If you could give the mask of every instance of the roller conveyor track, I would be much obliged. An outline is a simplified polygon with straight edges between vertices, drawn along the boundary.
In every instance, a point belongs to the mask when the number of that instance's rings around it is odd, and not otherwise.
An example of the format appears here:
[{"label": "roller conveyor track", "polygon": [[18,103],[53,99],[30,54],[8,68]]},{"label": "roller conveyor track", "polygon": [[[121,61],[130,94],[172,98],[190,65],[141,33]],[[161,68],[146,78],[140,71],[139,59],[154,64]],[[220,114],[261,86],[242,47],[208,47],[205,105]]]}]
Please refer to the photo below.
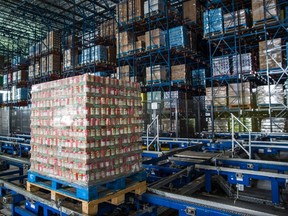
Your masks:
[{"label": "roller conveyor track", "polygon": [[16,157],[10,155],[4,154],[0,154],[0,160],[11,161],[11,162],[20,163],[24,165],[24,164],[26,165],[30,165],[30,160],[26,158]]}]

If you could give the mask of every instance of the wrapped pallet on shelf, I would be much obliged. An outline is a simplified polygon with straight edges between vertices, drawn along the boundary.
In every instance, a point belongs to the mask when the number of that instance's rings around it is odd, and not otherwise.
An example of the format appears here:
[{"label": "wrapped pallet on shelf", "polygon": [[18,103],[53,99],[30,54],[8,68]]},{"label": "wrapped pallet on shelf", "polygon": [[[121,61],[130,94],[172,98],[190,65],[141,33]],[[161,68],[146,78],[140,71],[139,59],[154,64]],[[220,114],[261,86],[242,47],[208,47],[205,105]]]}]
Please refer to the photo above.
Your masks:
[{"label": "wrapped pallet on shelf", "polygon": [[189,65],[185,64],[180,64],[182,65],[175,65],[171,66],[171,81],[175,81],[188,83],[191,79],[191,75]]},{"label": "wrapped pallet on shelf", "polygon": [[223,15],[222,8],[218,8],[216,9],[206,10],[204,13],[204,37],[214,36],[215,35],[224,33],[223,32]]},{"label": "wrapped pallet on shelf", "polygon": [[58,51],[59,53],[60,49],[60,41],[61,43],[60,34],[58,32],[54,31],[49,31],[51,32],[48,32],[46,37],[48,50],[50,51],[51,50]]},{"label": "wrapped pallet on shelf", "polygon": [[277,133],[281,133],[286,132],[285,128],[287,121],[287,119],[283,118],[277,118],[273,117],[275,118],[265,118],[261,120],[261,132],[264,133],[268,133],[272,132]]},{"label": "wrapped pallet on shelf", "polygon": [[202,25],[202,8],[200,3],[199,0],[190,0],[183,2],[183,17],[185,21],[194,23],[200,25]]},{"label": "wrapped pallet on shelf", "polygon": [[143,17],[144,13],[144,0],[128,0],[128,21],[135,21],[139,20]]},{"label": "wrapped pallet on shelf", "polygon": [[128,20],[128,1],[126,0],[124,0],[122,1],[117,4],[116,13],[116,19],[117,19],[119,24],[126,23]]},{"label": "wrapped pallet on shelf", "polygon": [[213,87],[213,93],[211,87],[206,88],[206,92],[205,103],[208,108],[211,107],[212,103],[212,99],[213,101],[213,105],[216,107],[223,107],[227,106],[227,87],[225,86],[221,86],[217,87]]},{"label": "wrapped pallet on shelf", "polygon": [[[50,177],[55,181],[60,180],[61,183],[65,182],[87,187],[101,182],[105,183],[117,178],[135,173],[141,170],[142,166],[141,161],[142,144],[141,141],[142,120],[141,115],[142,110],[141,105],[140,88],[139,84],[103,77],[85,74],[85,75],[68,78],[32,86],[31,135],[31,166],[29,172],[29,182],[36,182],[38,174],[43,178],[51,179]],[[86,199],[90,200],[94,194],[92,192]],[[36,176],[33,180],[32,176]]]},{"label": "wrapped pallet on shelf", "polygon": [[29,64],[28,71],[28,76],[29,80],[34,79],[35,75],[34,76],[35,72],[35,64],[31,64],[30,66]]},{"label": "wrapped pallet on shelf", "polygon": [[224,30],[225,32],[229,32],[229,31],[233,32],[234,30],[245,29],[249,27],[248,18],[248,12],[244,9],[243,9],[229,13],[224,14],[224,19],[223,17],[224,23]]},{"label": "wrapped pallet on shelf", "polygon": [[13,74],[12,82],[14,83],[18,83],[27,81],[28,75],[27,70],[17,70],[19,71],[14,71]]},{"label": "wrapped pallet on shelf", "polygon": [[252,72],[252,58],[251,53],[242,53],[244,54],[233,55],[232,58],[232,62],[233,66],[232,71],[232,75],[244,74],[248,74]]},{"label": "wrapped pallet on shelf", "polygon": [[107,51],[107,61],[111,64],[116,64],[116,47],[114,46],[108,46],[106,47]]},{"label": "wrapped pallet on shelf", "polygon": [[[214,119],[214,132],[222,133],[226,133],[229,132],[229,118],[216,118],[218,119]],[[208,119],[208,132],[212,132],[212,124],[213,124],[211,120],[212,119]]]},{"label": "wrapped pallet on shelf", "polygon": [[[248,130],[252,131],[252,118],[246,117],[244,118],[240,118],[240,120],[248,129]],[[248,132],[246,128],[242,127],[244,126],[238,123],[239,122],[234,122],[234,132]],[[233,119],[229,118],[229,125],[230,131],[232,131],[233,123],[232,125],[232,120]]]},{"label": "wrapped pallet on shelf", "polygon": [[190,39],[189,36],[187,29],[186,30],[185,26],[180,26],[173,28],[169,29],[169,40],[170,48],[188,48],[189,46]]},{"label": "wrapped pallet on shelf", "polygon": [[[265,70],[269,69],[271,73],[273,73],[273,69],[277,69],[281,67],[282,67],[282,39],[280,38],[275,38],[275,39],[264,41],[260,41],[259,44],[259,66],[260,70]],[[268,69],[267,67],[268,65]]]},{"label": "wrapped pallet on shelf", "polygon": [[134,36],[132,32],[130,31],[123,31],[125,32],[121,32],[117,34],[116,33],[117,56],[122,55],[128,54],[128,50],[129,51],[133,49],[132,44],[135,40],[134,41]]},{"label": "wrapped pallet on shelf", "polygon": [[47,75],[47,69],[48,71],[47,62],[47,57],[46,56],[42,56],[41,59],[41,70],[40,75],[43,76]]},{"label": "wrapped pallet on shelf", "polygon": [[159,83],[167,81],[167,68],[165,66],[161,65],[155,65],[151,67],[146,67],[146,83]]},{"label": "wrapped pallet on shelf", "polygon": [[212,60],[212,67],[213,77],[222,76],[229,76],[231,75],[230,71],[230,67],[229,56],[221,56],[219,57],[214,57]]},{"label": "wrapped pallet on shelf", "polygon": [[153,49],[157,49],[166,45],[165,36],[165,32],[162,30],[158,28],[153,30],[145,32],[145,41],[146,49],[148,50]]},{"label": "wrapped pallet on shelf", "polygon": [[60,55],[58,54],[49,54],[47,57],[47,70],[48,74],[60,74],[61,72],[61,62]]},{"label": "wrapped pallet on shelf", "polygon": [[177,109],[179,113],[180,112],[184,110],[182,109],[185,109],[185,93],[180,91],[173,91],[169,92],[164,92],[164,108],[167,109]]},{"label": "wrapped pallet on shelf", "polygon": [[110,19],[110,20],[105,21],[102,23],[101,23],[99,32],[99,36],[104,38],[113,39],[115,36],[117,27],[114,19]]},{"label": "wrapped pallet on shelf", "polygon": [[144,15],[146,16],[150,16],[148,15],[152,16],[158,14],[164,14],[165,10],[165,4],[164,0],[146,0],[144,3]]},{"label": "wrapped pallet on shelf", "polygon": [[107,48],[105,46],[99,45],[95,45],[97,46],[93,46],[89,49],[91,49],[91,62],[107,62]]},{"label": "wrapped pallet on shelf", "polygon": [[276,5],[276,0],[262,1],[264,0],[254,0],[250,2],[252,3],[253,26],[254,25],[263,25],[265,20],[268,25],[270,21],[273,21],[278,20],[278,13]]},{"label": "wrapped pallet on shelf", "polygon": [[229,108],[239,107],[243,108],[251,109],[252,105],[251,85],[250,82],[244,82],[242,83],[229,83],[228,86]]},{"label": "wrapped pallet on shelf", "polygon": [[277,85],[268,85],[258,86],[257,89],[257,105],[259,106],[268,107],[270,103],[272,106],[283,105],[284,103],[284,92],[282,83]]},{"label": "wrapped pallet on shelf", "polygon": [[[77,65],[78,63],[78,50],[76,49],[66,49],[64,50],[63,59],[63,66],[64,70],[72,67],[73,65]],[[74,61],[74,64],[73,63]]]},{"label": "wrapped pallet on shelf", "polygon": [[192,70],[191,75],[192,73],[192,86],[195,87],[206,87],[206,73],[205,69],[195,69],[197,70]]}]

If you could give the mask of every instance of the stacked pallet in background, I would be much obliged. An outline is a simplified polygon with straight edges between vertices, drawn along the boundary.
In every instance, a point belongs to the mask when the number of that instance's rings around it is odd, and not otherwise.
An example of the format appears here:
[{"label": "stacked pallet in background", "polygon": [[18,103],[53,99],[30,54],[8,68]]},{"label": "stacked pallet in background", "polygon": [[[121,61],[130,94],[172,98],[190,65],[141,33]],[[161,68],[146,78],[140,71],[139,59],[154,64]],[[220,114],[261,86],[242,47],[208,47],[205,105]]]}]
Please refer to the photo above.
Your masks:
[{"label": "stacked pallet in background", "polygon": [[106,47],[107,51],[107,60],[109,64],[116,64],[116,46],[108,46]]},{"label": "stacked pallet in background", "polygon": [[17,88],[16,86],[12,86],[11,91],[11,101],[13,102],[17,102],[24,101],[28,100],[28,95],[29,91],[28,88]]},{"label": "stacked pallet in background", "polygon": [[85,74],[87,75],[78,76],[36,85],[32,86],[32,104],[31,131],[31,171],[65,181],[87,186],[100,181],[102,182],[139,171],[141,168],[141,151],[142,147],[141,138],[141,132],[142,128],[140,86],[135,83],[131,83],[115,79],[106,78]]},{"label": "stacked pallet in background", "polygon": [[144,13],[144,0],[128,0],[128,21],[134,21],[139,20],[143,17]]},{"label": "stacked pallet in background", "polygon": [[103,21],[105,22],[101,23],[100,27],[99,34],[100,37],[112,39],[115,38],[116,30],[117,28],[116,23],[114,19],[110,19],[112,20]]},{"label": "stacked pallet in background", "polygon": [[183,17],[185,21],[195,23],[199,25],[202,25],[202,8],[200,2],[197,0],[190,0],[183,2]]},{"label": "stacked pallet in background", "polygon": [[[214,126],[214,132],[223,133],[225,133],[229,131],[229,118],[218,118],[213,120],[215,121],[213,122]],[[210,118],[208,121],[208,132],[212,132],[212,122]]]},{"label": "stacked pallet in background", "polygon": [[151,67],[146,67],[146,83],[151,83],[156,82],[154,83],[162,82],[167,80],[167,68],[165,66],[161,65],[155,65]]},{"label": "stacked pallet in background", "polygon": [[180,64],[182,65],[175,65],[171,66],[171,81],[182,81],[186,82],[190,81],[191,77],[190,69],[188,65],[184,64]]},{"label": "stacked pallet in background", "polygon": [[184,108],[185,110],[185,93],[180,91],[172,91],[170,92],[164,92],[164,109],[176,109],[179,111],[177,112],[183,111]]},{"label": "stacked pallet in background", "polygon": [[213,9],[205,11],[204,14],[204,37],[212,36],[218,34],[223,33],[223,15],[222,8],[216,8],[218,9]]},{"label": "stacked pallet in background", "polygon": [[60,44],[61,42],[59,33],[54,31],[53,31],[46,33],[46,36],[42,42],[42,48],[41,50],[42,54],[46,54],[47,52],[54,51],[60,52]]},{"label": "stacked pallet in background", "polygon": [[252,58],[251,53],[242,53],[244,54],[233,55],[232,58],[232,64],[233,66],[232,71],[232,75],[243,74],[248,74],[252,72]]},{"label": "stacked pallet in background", "polygon": [[[248,130],[252,131],[252,118],[244,117],[246,118],[240,118],[240,120],[248,129],[247,131],[247,129],[243,127],[244,126],[238,123],[240,122],[234,121],[234,132],[248,132]],[[232,131],[232,126],[233,128],[232,120],[233,119],[229,118],[229,128],[231,133]]]},{"label": "stacked pallet in background", "polygon": [[78,65],[78,50],[76,49],[65,49],[63,52],[63,68],[64,70],[70,68],[74,66],[72,65]]},{"label": "stacked pallet in background", "polygon": [[126,23],[128,20],[128,4],[127,0],[124,0],[122,1],[117,4],[116,13],[116,18],[120,24],[122,23]]},{"label": "stacked pallet in background", "polygon": [[214,57],[212,60],[212,69],[213,75],[214,77],[219,76],[229,76],[231,75],[230,70],[230,65],[229,56],[222,56],[218,57]]},{"label": "stacked pallet in background", "polygon": [[164,0],[146,0],[144,3],[144,14],[145,16],[149,16],[149,15],[151,16],[157,14],[163,14],[165,11],[165,4]]},{"label": "stacked pallet in background", "polygon": [[12,77],[12,83],[16,84],[19,83],[27,82],[28,74],[27,70],[17,70],[19,71],[14,71]]},{"label": "stacked pallet in background", "polygon": [[145,32],[145,39],[146,49],[156,49],[162,47],[166,45],[165,36],[165,32],[162,30],[158,28],[150,31]]},{"label": "stacked pallet in background", "polygon": [[283,118],[265,118],[261,120],[261,132],[264,133],[268,133],[272,132],[277,133],[281,133],[286,132],[286,127],[287,119]]},{"label": "stacked pallet in background", "polygon": [[206,86],[206,73],[205,69],[198,69],[196,70],[192,70],[191,74],[192,76],[192,86],[194,87],[198,87],[205,88]]},{"label": "stacked pallet in background", "polygon": [[169,29],[169,40],[170,48],[174,48],[172,47],[179,48],[189,48],[190,44],[190,40],[188,32],[185,26],[180,26],[173,28]]},{"label": "stacked pallet in background", "polygon": [[253,24],[254,25],[263,24],[265,19],[266,19],[268,23],[269,21],[274,20],[274,21],[278,19],[278,14],[276,6],[276,0],[262,1],[264,0],[253,0],[252,2],[251,0],[252,6]]},{"label": "stacked pallet in background", "polygon": [[[277,85],[268,85],[258,86],[257,89],[257,105],[266,107],[270,105],[268,104],[275,105],[283,105],[284,103],[284,92],[282,83]],[[270,86],[270,90],[269,92],[269,88]]]},{"label": "stacked pallet in background", "polygon": [[206,88],[206,93],[205,102],[206,106],[210,107],[212,104],[212,99],[214,99],[213,104],[215,107],[220,106],[220,107],[227,106],[227,87],[225,86],[220,86],[218,87],[213,87],[213,93],[211,87]]},{"label": "stacked pallet in background", "polygon": [[107,48],[105,46],[99,45],[95,45],[97,46],[88,47],[90,48],[83,49],[82,58],[82,64],[87,64],[97,62],[107,62]]},{"label": "stacked pallet in background", "polygon": [[128,31],[124,31],[126,32],[123,32],[116,34],[117,53],[117,57],[118,56],[122,54],[127,54],[128,52],[129,51],[133,49],[133,42],[135,41],[133,36],[132,32]]},{"label": "stacked pallet in background", "polygon": [[129,65],[125,65],[123,66],[117,67],[117,71],[116,78],[122,80],[133,82],[137,82],[140,83],[144,82],[144,78],[142,74],[137,74],[136,68],[132,67]]},{"label": "stacked pallet in background", "polygon": [[231,31],[232,33],[235,29],[236,31],[239,29],[245,29],[249,27],[248,19],[248,15],[246,10],[244,9],[242,9],[237,11],[225,14],[224,15],[223,22],[224,20],[224,31],[227,32]]},{"label": "stacked pallet in background", "polygon": [[229,83],[228,86],[229,105],[230,108],[237,107],[251,108],[252,104],[251,87],[250,82],[245,82],[241,83]]},{"label": "stacked pallet in background", "polygon": [[[264,41],[259,42],[259,66],[260,70],[265,70],[267,69],[271,70],[276,68],[280,68],[281,65],[282,67],[282,39],[280,38],[275,38],[275,39]],[[266,56],[267,54],[267,58],[266,60]],[[267,49],[266,47],[267,45]]]}]

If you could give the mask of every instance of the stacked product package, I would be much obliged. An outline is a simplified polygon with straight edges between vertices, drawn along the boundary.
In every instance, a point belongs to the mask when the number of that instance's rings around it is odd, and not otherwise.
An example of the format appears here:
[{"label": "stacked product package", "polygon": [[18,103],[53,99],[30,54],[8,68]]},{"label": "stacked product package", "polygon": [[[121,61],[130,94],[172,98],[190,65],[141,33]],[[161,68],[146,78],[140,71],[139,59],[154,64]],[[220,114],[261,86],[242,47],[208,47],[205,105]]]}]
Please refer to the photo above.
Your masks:
[{"label": "stacked product package", "polygon": [[[279,68],[282,66],[282,39],[280,38],[273,38],[275,39],[264,41],[260,41],[259,44],[259,66],[260,70],[272,69]],[[267,55],[267,59],[266,57]],[[268,65],[268,69],[267,67]]]},{"label": "stacked product package", "polygon": [[227,31],[227,30],[236,28],[236,31],[238,27],[247,27],[247,14],[246,10],[242,9],[231,13],[224,14],[224,30]]},{"label": "stacked product package", "polygon": [[264,0],[253,0],[252,2],[251,0],[252,6],[253,23],[254,22],[258,21],[262,21],[265,19],[269,19],[273,18],[277,19],[278,16],[277,11],[276,4],[276,0],[262,1]]},{"label": "stacked product package", "polygon": [[179,26],[174,28],[169,29],[169,38],[170,48],[175,47],[183,47],[188,48],[189,46],[190,39],[188,33],[187,29],[183,26]]},{"label": "stacked product package", "polygon": [[167,79],[167,70],[166,66],[160,65],[155,65],[151,67],[146,67],[146,82],[159,82],[166,81]]},{"label": "stacked product package", "polygon": [[72,182],[82,185],[89,185],[99,182],[104,182],[109,179],[113,179],[139,171],[141,168],[141,153],[142,145],[141,141],[142,121],[142,108],[139,84],[130,82],[87,74],[83,75],[59,80],[35,85],[32,88],[31,133],[31,166],[30,170],[38,173],[68,182]]},{"label": "stacked product package", "polygon": [[171,66],[171,80],[172,80],[176,81],[174,80],[181,81],[179,80],[189,81],[191,77],[189,66],[186,64],[182,64],[180,65],[175,65]]},{"label": "stacked product package", "polygon": [[219,33],[223,33],[223,15],[222,8],[216,8],[218,9],[213,9],[205,11],[204,14],[204,36],[207,37],[212,34]]},{"label": "stacked product package", "polygon": [[252,71],[252,58],[251,53],[245,53],[241,54],[233,55],[232,60],[233,64],[232,75],[243,74],[251,73]]},{"label": "stacked product package", "polygon": [[229,105],[230,106],[236,106],[247,105],[251,105],[252,103],[251,87],[250,82],[245,82],[241,83],[229,83],[228,86]]},{"label": "stacked product package", "polygon": [[[218,118],[214,119],[214,132],[228,132],[229,130],[229,118]],[[212,124],[213,124],[211,119],[209,117],[208,122],[208,132],[212,132]]]},{"label": "stacked product package", "polygon": [[183,18],[190,21],[194,22],[200,25],[202,24],[202,8],[200,2],[201,1],[195,0],[189,0],[184,2],[183,3]]},{"label": "stacked product package", "polygon": [[219,57],[214,57],[212,60],[212,66],[213,76],[230,76],[230,66],[229,57],[227,56],[221,56]]},{"label": "stacked product package", "polygon": [[145,32],[145,41],[146,49],[150,49],[161,47],[166,45],[165,36],[165,32],[162,30],[158,28],[153,30]]},{"label": "stacked product package", "polygon": [[213,87],[213,93],[211,87],[207,87],[206,90],[206,95],[205,100],[206,106],[211,106],[213,98],[214,98],[214,106],[227,106],[227,87],[225,86],[221,86],[217,87]]},{"label": "stacked product package", "polygon": [[101,61],[107,61],[107,48],[105,46],[99,45],[95,45],[97,46],[94,46],[87,48],[83,50],[82,61],[83,64],[90,63]]},{"label": "stacked product package", "polygon": [[266,106],[270,104],[273,105],[283,105],[284,103],[284,92],[282,83],[277,85],[268,85],[258,86],[257,89],[257,105],[264,106]]},{"label": "stacked product package", "polygon": [[272,132],[277,133],[282,133],[287,131],[285,129],[286,125],[286,121],[288,121],[284,118],[265,118],[261,120],[261,132],[264,133],[268,133]]},{"label": "stacked product package", "polygon": [[150,15],[154,13],[164,13],[165,9],[165,5],[164,0],[148,0],[144,2],[144,15],[149,15],[150,12]]}]

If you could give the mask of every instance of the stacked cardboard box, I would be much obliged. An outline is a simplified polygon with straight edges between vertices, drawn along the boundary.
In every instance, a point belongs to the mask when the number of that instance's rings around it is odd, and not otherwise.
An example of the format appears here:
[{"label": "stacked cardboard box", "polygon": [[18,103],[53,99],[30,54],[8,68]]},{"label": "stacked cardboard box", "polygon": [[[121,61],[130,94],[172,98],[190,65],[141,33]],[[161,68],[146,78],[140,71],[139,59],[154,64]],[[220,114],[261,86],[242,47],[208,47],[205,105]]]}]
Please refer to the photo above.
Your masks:
[{"label": "stacked cardboard box", "polygon": [[[267,41],[267,50],[266,47],[266,41],[263,41],[259,42],[259,66],[260,70],[272,69],[279,68],[281,65],[282,67],[282,42],[281,38],[274,38],[276,39],[268,40]],[[266,60],[266,54],[267,56],[267,62]],[[268,62],[268,67],[267,69],[267,64]],[[280,66],[278,65],[279,63],[280,65]]]},{"label": "stacked cardboard box", "polygon": [[63,47],[66,49],[70,49],[77,46],[79,42],[79,39],[77,35],[73,34],[67,36],[65,36],[63,40],[64,40]]},{"label": "stacked cardboard box", "polygon": [[216,8],[218,9],[213,9],[205,11],[204,14],[204,36],[206,37],[212,34],[223,33],[223,17],[222,8]]},{"label": "stacked cardboard box", "polygon": [[128,20],[134,20],[135,18],[139,18],[143,17],[144,13],[144,0],[128,0]]},{"label": "stacked cardboard box", "polygon": [[182,65],[175,65],[171,66],[171,80],[182,80],[189,81],[191,77],[190,75],[191,75],[190,71],[189,66],[185,64],[180,64]]},{"label": "stacked cardboard box", "polygon": [[109,63],[116,64],[116,47],[114,46],[108,46],[106,47],[107,49],[107,60]]},{"label": "stacked cardboard box", "polygon": [[202,10],[201,5],[198,0],[188,0],[183,3],[183,18],[198,24],[198,25],[202,25]]},{"label": "stacked cardboard box", "polygon": [[122,1],[117,4],[116,13],[116,19],[117,19],[119,23],[126,23],[128,20],[128,1],[126,0],[124,0]]},{"label": "stacked cardboard box", "polygon": [[243,54],[233,55],[232,60],[233,67],[232,70],[232,75],[243,74],[251,73],[252,71],[252,58],[251,53],[245,53]]},{"label": "stacked cardboard box", "polygon": [[152,15],[156,13],[160,13],[160,14],[165,12],[165,5],[164,0],[148,0],[144,2],[144,15],[148,16],[150,12],[150,15]]},{"label": "stacked cardboard box", "polygon": [[222,56],[220,57],[214,57],[212,60],[212,66],[213,76],[230,76],[230,68],[229,57],[227,56]]},{"label": "stacked cardboard box", "polygon": [[117,67],[117,76],[116,74],[117,79],[119,79],[132,82],[136,82],[141,83],[139,82],[144,82],[144,76],[138,73],[137,72],[136,68],[128,65],[124,65],[124,66]]},{"label": "stacked cardboard box", "polygon": [[242,9],[237,11],[225,14],[224,15],[224,30],[227,31],[227,30],[236,28],[236,31],[238,27],[248,27],[247,12],[246,10]]},{"label": "stacked cardboard box", "polygon": [[16,86],[13,86],[11,90],[12,94],[12,101],[19,101],[28,100],[28,92],[29,92],[27,88],[16,88]]},{"label": "stacked cardboard box", "polygon": [[[66,49],[65,51],[64,49],[63,60],[63,65],[64,69],[66,69],[78,64],[78,53],[77,49]],[[73,63],[74,61],[74,65]],[[73,58],[75,59],[72,59]]]},{"label": "stacked cardboard box", "polygon": [[13,74],[12,82],[15,83],[20,82],[27,81],[28,75],[28,74],[27,70],[20,70],[18,71],[14,71]]},{"label": "stacked cardboard box", "polygon": [[105,182],[109,179],[113,179],[139,171],[142,166],[141,160],[142,144],[141,140],[142,122],[142,110],[139,84],[126,82],[121,80],[113,79],[86,74],[85,75],[68,78],[32,86],[31,143],[31,165],[30,170],[53,178],[86,186],[95,184],[97,182]]},{"label": "stacked cardboard box", "polygon": [[122,32],[116,35],[117,55],[124,53],[126,53],[134,48],[133,44],[134,40],[133,33],[129,31],[124,31],[126,32]]},{"label": "stacked cardboard box", "polygon": [[100,27],[100,31],[99,32],[101,37],[106,38],[115,38],[116,30],[117,27],[114,19],[110,19],[112,20],[103,21],[105,22],[101,23]]},{"label": "stacked cardboard box", "polygon": [[[147,49],[151,48],[155,48],[159,47],[164,46],[166,45],[165,36],[165,32],[160,29],[155,29],[150,31],[145,32],[145,44]],[[151,33],[151,38],[150,36]]]},{"label": "stacked cardboard box", "polygon": [[41,57],[41,65],[40,63],[41,67],[41,71],[40,74],[41,76],[46,75],[47,75],[47,60],[46,56],[42,56],[44,57]]},{"label": "stacked cardboard box", "polygon": [[154,65],[156,66],[152,66],[152,69],[149,65],[149,67],[146,67],[146,82],[157,82],[166,81],[167,79],[167,68],[165,66],[159,65]]},{"label": "stacked cardboard box", "polygon": [[227,87],[225,86],[221,86],[217,87],[213,87],[213,93],[211,87],[206,88],[206,93],[205,102],[206,106],[211,106],[212,100],[213,97],[214,99],[214,106],[227,106]]},{"label": "stacked cardboard box", "polygon": [[97,62],[101,61],[106,62],[107,60],[107,49],[106,47],[101,45],[96,45],[98,46],[94,46],[84,49],[83,48],[82,60],[83,64],[88,63],[92,63],[96,61]]},{"label": "stacked cardboard box", "polygon": [[30,65],[29,67],[28,74],[29,79],[33,79],[39,77],[40,75],[40,70],[39,61],[34,62],[36,63]]},{"label": "stacked cardboard box", "polygon": [[48,32],[42,42],[41,51],[43,53],[53,50],[60,51],[60,42],[61,44],[60,34],[58,32],[52,31],[50,32]]},{"label": "stacked cardboard box", "polygon": [[[251,132],[252,130],[252,118],[244,117],[246,118],[240,118],[240,120]],[[234,121],[234,132],[248,132],[246,128],[245,128],[240,124],[236,121]],[[232,132],[232,128],[233,126],[231,117],[229,120],[229,124],[230,132]]]},{"label": "stacked cardboard box", "polygon": [[247,105],[251,105],[252,101],[251,91],[251,87],[250,82],[245,82],[243,83],[232,83],[228,84],[228,90],[229,102],[229,106],[236,106]]},{"label": "stacked cardboard box", "polygon": [[[278,15],[276,5],[276,0],[262,1],[264,0],[253,0],[252,3],[252,8],[253,22],[260,21],[265,20],[263,19],[278,18]],[[264,6],[265,3],[265,8]]]},{"label": "stacked cardboard box", "polygon": [[28,72],[28,77],[29,79],[33,79],[34,78],[34,74],[35,66],[36,65],[33,64],[29,65]]},{"label": "stacked cardboard box", "polygon": [[60,55],[56,54],[49,54],[47,57],[47,70],[48,74],[60,74],[61,68],[61,66]]},{"label": "stacked cardboard box", "polygon": [[275,105],[279,105],[284,104],[284,92],[282,83],[277,85],[270,85],[270,90],[269,92],[269,87],[268,85],[258,86],[257,89],[257,105],[264,106],[266,106],[270,104]]}]

